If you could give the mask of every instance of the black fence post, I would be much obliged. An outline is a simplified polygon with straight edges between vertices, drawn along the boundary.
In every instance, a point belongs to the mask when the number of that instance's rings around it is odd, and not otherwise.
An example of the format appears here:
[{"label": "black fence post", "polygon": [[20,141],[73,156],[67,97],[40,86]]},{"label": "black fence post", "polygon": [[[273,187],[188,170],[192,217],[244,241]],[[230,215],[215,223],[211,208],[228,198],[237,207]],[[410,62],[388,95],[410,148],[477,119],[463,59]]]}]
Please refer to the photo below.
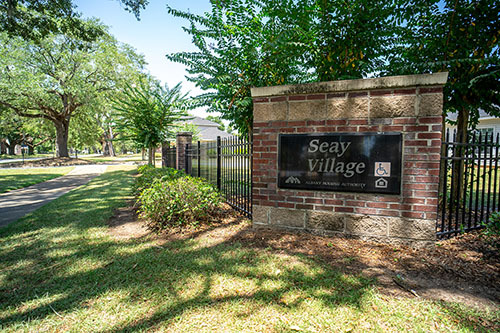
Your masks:
[{"label": "black fence post", "polygon": [[198,177],[202,176],[201,175],[201,144],[199,140],[197,143],[198,152],[197,153],[198,158],[197,161],[198,173]]},{"label": "black fence post", "polygon": [[189,150],[189,144],[186,144],[185,147],[185,168],[186,174],[191,174],[189,167],[189,157],[190,159]]},{"label": "black fence post", "polygon": [[221,190],[221,137],[219,136],[217,136],[217,186],[218,190]]}]

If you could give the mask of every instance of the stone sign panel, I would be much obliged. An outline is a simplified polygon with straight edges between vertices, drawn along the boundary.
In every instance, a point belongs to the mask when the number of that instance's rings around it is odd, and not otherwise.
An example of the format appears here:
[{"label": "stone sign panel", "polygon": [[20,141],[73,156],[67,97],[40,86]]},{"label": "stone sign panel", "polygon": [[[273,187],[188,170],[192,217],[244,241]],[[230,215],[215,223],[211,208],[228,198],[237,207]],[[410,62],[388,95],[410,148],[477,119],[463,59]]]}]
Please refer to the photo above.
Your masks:
[{"label": "stone sign panel", "polygon": [[279,134],[278,167],[278,188],[298,189],[368,193],[400,194],[401,190],[402,133],[316,133],[312,134]]}]

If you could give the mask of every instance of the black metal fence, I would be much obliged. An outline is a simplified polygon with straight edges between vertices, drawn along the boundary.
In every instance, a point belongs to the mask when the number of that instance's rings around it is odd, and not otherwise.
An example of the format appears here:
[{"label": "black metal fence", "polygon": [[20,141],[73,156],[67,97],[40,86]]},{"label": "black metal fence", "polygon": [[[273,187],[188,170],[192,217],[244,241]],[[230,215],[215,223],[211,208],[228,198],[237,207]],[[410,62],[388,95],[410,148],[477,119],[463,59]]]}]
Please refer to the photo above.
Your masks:
[{"label": "black metal fence", "polygon": [[442,152],[441,156],[442,164],[440,194],[440,214],[437,227],[438,238],[444,238],[456,235],[462,232],[483,228],[483,222],[487,222],[492,212],[499,211],[500,201],[500,185],[497,172],[499,152],[499,134],[494,138],[493,134],[486,134],[474,132],[465,134],[465,140],[457,136],[455,131],[451,136],[448,130],[442,146]]},{"label": "black metal fence", "polygon": [[171,146],[166,145],[162,146],[162,165],[163,167],[167,167],[176,168],[177,160],[177,150],[175,146]]},{"label": "black metal fence", "polygon": [[252,212],[252,175],[251,171],[252,155],[252,144],[237,137],[222,138],[218,137],[217,141],[207,142],[198,142],[191,145],[186,145],[186,151],[185,168],[188,174],[198,177],[204,178],[218,188],[225,197],[228,204],[245,215],[251,218]]}]

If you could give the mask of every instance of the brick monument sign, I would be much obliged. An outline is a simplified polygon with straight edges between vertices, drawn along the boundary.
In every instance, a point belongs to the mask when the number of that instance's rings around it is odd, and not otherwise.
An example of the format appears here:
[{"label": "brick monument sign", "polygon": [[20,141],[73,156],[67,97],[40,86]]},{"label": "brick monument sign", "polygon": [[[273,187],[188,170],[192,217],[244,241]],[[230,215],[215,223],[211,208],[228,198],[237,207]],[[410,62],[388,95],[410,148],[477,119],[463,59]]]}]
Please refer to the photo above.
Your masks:
[{"label": "brick monument sign", "polygon": [[435,239],[437,214],[443,99],[442,87],[446,83],[447,73],[326,82],[298,85],[252,88],[252,97],[254,102],[253,157],[253,226],[305,230],[324,235],[343,234],[364,239],[421,246],[430,245]]}]

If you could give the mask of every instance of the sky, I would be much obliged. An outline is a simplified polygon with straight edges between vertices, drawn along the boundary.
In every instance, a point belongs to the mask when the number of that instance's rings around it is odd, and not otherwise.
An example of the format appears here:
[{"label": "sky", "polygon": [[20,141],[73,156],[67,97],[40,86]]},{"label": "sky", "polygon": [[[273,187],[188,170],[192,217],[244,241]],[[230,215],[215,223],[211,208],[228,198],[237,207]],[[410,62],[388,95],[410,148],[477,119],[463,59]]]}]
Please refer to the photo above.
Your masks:
[{"label": "sky", "polygon": [[[201,14],[210,10],[210,2],[206,0],[150,0],[148,6],[141,12],[139,22],[135,17],[133,13],[127,12],[118,0],[76,0],[74,3],[78,12],[82,13],[83,17],[97,17],[106,25],[110,27],[110,33],[119,41],[131,45],[140,53],[144,55],[148,64],[147,68],[151,74],[171,87],[182,81],[183,91],[195,97],[202,91],[185,79],[185,66],[168,60],[164,55],[182,51],[195,51],[196,49],[191,42],[191,36],[182,30],[182,26],[187,26],[188,21],[168,14],[166,7],[167,2],[173,8],[197,14]],[[207,113],[202,109],[192,110],[193,115],[205,117]]]}]

